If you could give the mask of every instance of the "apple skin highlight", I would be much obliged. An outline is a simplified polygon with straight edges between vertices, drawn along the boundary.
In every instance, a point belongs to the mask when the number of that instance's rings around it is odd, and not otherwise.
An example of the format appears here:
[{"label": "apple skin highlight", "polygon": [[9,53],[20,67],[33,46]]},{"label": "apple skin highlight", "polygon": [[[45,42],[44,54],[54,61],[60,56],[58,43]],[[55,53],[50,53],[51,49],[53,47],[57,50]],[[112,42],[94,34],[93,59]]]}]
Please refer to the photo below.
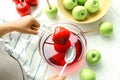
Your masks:
[{"label": "apple skin highlight", "polygon": [[92,13],[96,13],[99,9],[100,5],[98,0],[87,0],[84,5],[87,10],[88,10],[88,12],[92,14]]},{"label": "apple skin highlight", "polygon": [[113,31],[113,24],[111,22],[105,21],[107,22],[103,22],[99,24],[99,31],[100,35],[104,36],[105,37],[110,37],[112,35]]},{"label": "apple skin highlight", "polygon": [[93,65],[97,64],[100,60],[101,58],[101,54],[98,50],[94,49],[89,50],[86,54],[86,57],[85,57],[88,64]]},{"label": "apple skin highlight", "polygon": [[31,10],[30,11],[30,6],[25,2],[21,2],[17,4],[16,7],[17,12],[22,16],[29,15]]},{"label": "apple skin highlight", "polygon": [[57,16],[58,10],[56,6],[51,6],[51,8],[45,8],[45,14],[46,14],[48,18],[53,18]]},{"label": "apple skin highlight", "polygon": [[68,10],[72,10],[76,5],[77,7],[77,0],[72,1],[74,0],[63,0],[63,4],[64,8]]},{"label": "apple skin highlight", "polygon": [[96,80],[96,76],[93,70],[92,70],[88,68],[84,68],[80,71],[79,76],[80,74],[80,80]]},{"label": "apple skin highlight", "polygon": [[81,6],[75,6],[77,7],[73,8],[72,13],[73,17],[77,20],[84,20],[87,16],[88,15],[87,10],[85,7]]}]

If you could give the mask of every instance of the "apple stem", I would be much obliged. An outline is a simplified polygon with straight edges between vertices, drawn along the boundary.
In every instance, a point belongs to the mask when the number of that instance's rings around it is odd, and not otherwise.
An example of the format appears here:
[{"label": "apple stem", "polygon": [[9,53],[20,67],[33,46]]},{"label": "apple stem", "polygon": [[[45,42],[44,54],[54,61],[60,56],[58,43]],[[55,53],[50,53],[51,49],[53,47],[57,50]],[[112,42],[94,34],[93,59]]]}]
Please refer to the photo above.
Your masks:
[{"label": "apple stem", "polygon": [[22,1],[23,3],[23,0],[19,0],[21,5],[23,6]]},{"label": "apple stem", "polygon": [[94,59],[95,55],[95,54],[93,54],[92,56]]},{"label": "apple stem", "polygon": [[47,3],[50,10],[52,8],[50,4],[49,0],[47,0]]},{"label": "apple stem", "polygon": [[73,0],[74,3],[76,0]]}]

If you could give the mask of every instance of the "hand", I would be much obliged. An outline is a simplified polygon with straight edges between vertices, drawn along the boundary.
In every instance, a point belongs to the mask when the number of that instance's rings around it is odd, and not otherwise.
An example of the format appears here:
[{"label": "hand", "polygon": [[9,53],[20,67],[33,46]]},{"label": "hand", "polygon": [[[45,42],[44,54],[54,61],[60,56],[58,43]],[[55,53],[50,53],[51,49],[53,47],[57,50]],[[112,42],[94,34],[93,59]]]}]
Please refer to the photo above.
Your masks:
[{"label": "hand", "polygon": [[32,16],[28,15],[23,17],[22,17],[19,19],[15,21],[10,23],[13,27],[15,31],[22,32],[20,33],[33,34],[37,34],[38,33],[37,30],[39,29],[40,25]]},{"label": "hand", "polygon": [[65,80],[66,78],[66,76],[65,75],[59,76],[55,74],[56,75],[53,75],[46,80]]}]

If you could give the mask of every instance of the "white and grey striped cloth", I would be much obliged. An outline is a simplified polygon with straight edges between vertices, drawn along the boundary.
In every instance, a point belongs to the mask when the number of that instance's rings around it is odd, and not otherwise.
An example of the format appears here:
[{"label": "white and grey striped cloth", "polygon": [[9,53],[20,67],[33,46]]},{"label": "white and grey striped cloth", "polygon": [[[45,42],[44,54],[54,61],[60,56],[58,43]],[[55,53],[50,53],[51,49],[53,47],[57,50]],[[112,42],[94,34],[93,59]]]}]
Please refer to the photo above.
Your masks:
[{"label": "white and grey striped cloth", "polygon": [[[6,35],[1,38],[0,39],[0,43],[3,43],[1,44],[0,44],[2,48],[6,51],[11,55],[17,59],[21,64],[28,76],[29,80],[44,80],[46,71],[48,67],[48,66],[42,59],[39,53],[38,47],[38,43],[41,36],[36,35],[24,34],[16,32],[12,32]],[[41,24],[41,27],[45,27],[44,24]],[[41,31],[38,32],[41,34],[43,34],[43,32]]]}]

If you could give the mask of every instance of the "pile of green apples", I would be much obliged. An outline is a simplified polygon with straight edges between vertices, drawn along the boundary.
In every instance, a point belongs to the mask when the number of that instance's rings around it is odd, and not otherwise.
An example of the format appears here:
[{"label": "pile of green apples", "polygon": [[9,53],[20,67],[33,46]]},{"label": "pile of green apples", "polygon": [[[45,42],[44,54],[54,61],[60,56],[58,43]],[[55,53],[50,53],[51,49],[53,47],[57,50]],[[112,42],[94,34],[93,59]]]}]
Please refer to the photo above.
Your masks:
[{"label": "pile of green apples", "polygon": [[[95,49],[92,49],[88,50],[85,57],[86,61],[89,65],[95,65],[99,63],[97,62],[99,62],[101,58],[101,54],[100,51],[99,51]],[[79,75],[80,73],[80,80],[96,80],[96,75],[94,71],[92,69],[88,68],[84,68],[80,71]]]},{"label": "pile of green apples", "polygon": [[99,5],[99,0],[63,0],[63,5],[65,9],[70,10],[72,11],[72,15],[74,19],[79,20],[85,20],[86,19],[88,14],[92,14],[96,13],[99,9],[100,3]]},{"label": "pile of green apples", "polygon": [[[99,50],[93,49],[91,49],[87,51],[85,57],[86,62],[90,65],[94,65],[94,66],[100,62],[101,56],[101,52]],[[102,36],[106,37],[110,37],[112,35],[113,31],[113,26],[111,22],[105,21],[106,22],[101,22],[99,25],[99,32]],[[96,75],[94,71],[92,69],[88,68],[84,68],[80,71],[79,76],[80,74],[80,80],[96,80]]]}]

